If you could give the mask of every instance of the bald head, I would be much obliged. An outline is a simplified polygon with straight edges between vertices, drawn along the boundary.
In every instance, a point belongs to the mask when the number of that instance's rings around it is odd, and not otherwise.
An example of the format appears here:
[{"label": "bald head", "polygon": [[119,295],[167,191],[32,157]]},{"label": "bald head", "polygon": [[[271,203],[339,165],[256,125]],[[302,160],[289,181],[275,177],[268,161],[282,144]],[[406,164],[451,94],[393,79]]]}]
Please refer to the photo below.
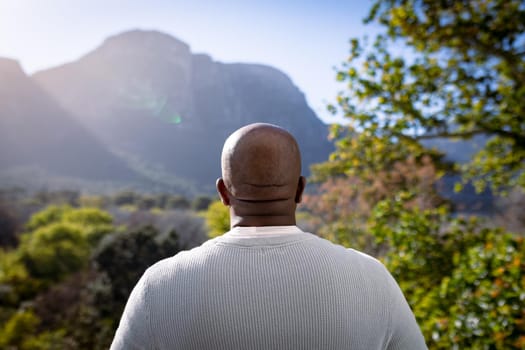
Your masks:
[{"label": "bald head", "polygon": [[239,129],[229,136],[224,145],[221,158],[222,172],[222,177],[228,191],[235,197],[242,200],[257,201],[281,200],[291,198],[295,196],[300,175],[301,167],[300,151],[296,141],[290,133],[280,127],[269,124],[258,123],[248,125]]}]

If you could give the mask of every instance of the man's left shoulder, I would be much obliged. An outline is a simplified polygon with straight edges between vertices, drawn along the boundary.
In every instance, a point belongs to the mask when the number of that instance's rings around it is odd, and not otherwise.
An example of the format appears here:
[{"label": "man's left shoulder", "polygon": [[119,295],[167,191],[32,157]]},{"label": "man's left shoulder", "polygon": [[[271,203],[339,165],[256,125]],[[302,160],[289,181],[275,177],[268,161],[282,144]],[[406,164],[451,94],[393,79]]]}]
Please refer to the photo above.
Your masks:
[{"label": "man's left shoulder", "polygon": [[173,256],[160,260],[151,266],[146,270],[145,274],[149,276],[162,277],[168,274],[171,274],[177,271],[183,271],[191,268],[196,264],[198,265],[199,261],[205,258],[216,245],[217,239],[211,239],[198,246],[188,250],[184,250],[179,252]]}]

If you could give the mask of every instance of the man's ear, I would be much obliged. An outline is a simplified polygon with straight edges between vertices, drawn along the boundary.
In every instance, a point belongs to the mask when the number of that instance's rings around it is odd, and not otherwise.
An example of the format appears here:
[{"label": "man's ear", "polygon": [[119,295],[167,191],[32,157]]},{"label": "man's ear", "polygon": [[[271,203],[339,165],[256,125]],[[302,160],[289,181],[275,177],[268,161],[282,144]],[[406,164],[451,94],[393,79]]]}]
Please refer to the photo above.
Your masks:
[{"label": "man's ear", "polygon": [[229,193],[224,182],[222,178],[218,178],[216,182],[216,187],[222,203],[226,206],[230,205]]},{"label": "man's ear", "polygon": [[295,203],[300,203],[302,199],[302,195],[304,191],[306,184],[306,179],[304,176],[300,176],[299,179],[296,192],[295,199]]}]

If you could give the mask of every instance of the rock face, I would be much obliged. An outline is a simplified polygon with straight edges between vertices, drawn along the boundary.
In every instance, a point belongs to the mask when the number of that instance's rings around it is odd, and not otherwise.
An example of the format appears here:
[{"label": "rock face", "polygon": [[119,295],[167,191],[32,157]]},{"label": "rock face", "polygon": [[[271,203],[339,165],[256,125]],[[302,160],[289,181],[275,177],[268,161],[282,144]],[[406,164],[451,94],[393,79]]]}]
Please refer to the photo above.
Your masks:
[{"label": "rock face", "polygon": [[0,169],[4,170],[8,168],[34,166],[53,174],[91,180],[110,180],[117,178],[124,180],[129,180],[135,177],[133,173],[122,160],[112,155],[103,144],[74,119],[51,97],[29,77],[25,74],[17,62],[13,60],[0,58]]},{"label": "rock face", "polygon": [[209,56],[191,53],[188,45],[168,35],[159,32],[134,30],[109,38],[98,48],[75,62],[36,73],[33,78],[81,123],[115,152],[162,169],[169,173],[202,185],[213,185],[220,172],[219,160],[222,144],[227,136],[240,126],[255,122],[265,122],[277,124],[292,132],[298,140],[303,154],[303,171],[307,173],[309,165],[326,160],[333,147],[327,139],[327,128],[307,105],[304,96],[285,74],[271,67],[253,64],[225,64],[213,61]]}]

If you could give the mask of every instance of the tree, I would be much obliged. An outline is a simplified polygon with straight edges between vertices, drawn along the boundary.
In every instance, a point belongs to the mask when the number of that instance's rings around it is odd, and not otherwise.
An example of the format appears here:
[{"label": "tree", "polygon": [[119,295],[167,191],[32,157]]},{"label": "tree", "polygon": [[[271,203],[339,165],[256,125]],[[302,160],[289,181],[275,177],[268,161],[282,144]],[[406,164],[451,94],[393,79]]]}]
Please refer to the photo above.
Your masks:
[{"label": "tree", "polygon": [[66,223],[55,223],[37,229],[33,233],[22,235],[22,241],[20,246],[21,258],[31,275],[36,278],[55,282],[74,272],[78,271],[87,265],[90,253],[90,248],[86,237],[79,226]]},{"label": "tree", "polygon": [[381,201],[375,208],[369,221],[369,229],[379,244],[386,244],[389,248],[383,257],[383,261],[399,283],[412,308],[431,349],[522,349],[525,345],[525,314],[522,306],[525,293],[525,242],[523,238],[505,232],[501,229],[487,227],[476,216],[468,219],[460,217],[452,218],[444,207],[421,209],[417,206],[408,208],[404,205],[413,198],[409,193],[401,193],[397,197]]},{"label": "tree", "polygon": [[213,238],[222,235],[230,230],[230,221],[229,208],[223,204],[220,200],[218,200],[211,203],[208,208],[205,214],[206,225],[208,229],[208,237]]},{"label": "tree", "polygon": [[87,207],[81,208],[72,208],[68,206],[50,206],[35,214],[31,217],[26,225],[27,232],[35,231],[50,225],[60,223],[69,225],[81,231],[82,236],[88,241],[92,248],[95,247],[99,240],[105,235],[113,231],[112,218],[110,214],[100,209]]},{"label": "tree", "polygon": [[100,296],[104,302],[100,304],[103,316],[111,318],[111,322],[116,325],[123,308],[133,288],[147,268],[162,259],[176,254],[182,249],[176,231],[171,231],[166,234],[160,234],[152,225],[123,232],[117,232],[104,238],[92,257],[97,271],[104,274],[110,286],[110,290],[101,291]]},{"label": "tree", "polygon": [[390,169],[375,172],[368,177],[347,176],[337,174],[320,184],[314,193],[305,194],[303,202],[306,209],[313,214],[316,228],[316,233],[339,244],[359,249],[371,253],[376,253],[376,247],[368,231],[367,222],[373,208],[382,200],[396,196],[401,191],[411,191],[416,194],[407,206],[416,206],[424,209],[431,208],[446,203],[437,192],[436,185],[439,175],[430,157],[424,157],[417,161],[414,157],[410,157],[405,160],[395,162]]},{"label": "tree", "polygon": [[56,350],[68,348],[66,343],[63,338],[63,331],[59,330],[51,332],[43,332],[37,335],[35,334],[40,323],[40,319],[31,311],[18,311],[7,321],[5,325],[0,331],[0,347],[7,349],[36,350],[46,350],[51,349]]},{"label": "tree", "polygon": [[[429,151],[424,148],[424,140],[437,138],[468,139],[481,135],[485,137],[484,147],[466,164],[460,167],[466,180],[472,180],[479,191],[489,183],[496,192],[515,185],[525,188],[525,6],[522,0],[433,1],[429,0],[377,0],[365,23],[376,21],[386,29],[386,35],[378,35],[371,46],[352,38],[350,55],[337,74],[338,81],[347,83],[348,89],[337,98],[337,106],[329,106],[333,111],[340,110],[349,120],[349,133],[338,142],[334,161],[338,162],[338,168],[353,173],[387,168],[393,163],[411,154],[417,157]],[[334,135],[341,135],[341,127],[334,129]],[[399,47],[406,48],[399,55]]]},{"label": "tree", "polygon": [[51,206],[31,216],[26,226],[26,232],[21,235],[20,245],[15,249],[4,251],[0,249],[0,302],[0,306],[18,307],[21,302],[32,298],[51,284],[62,280],[70,275],[87,267],[92,251],[102,237],[116,229],[112,225],[112,218],[108,213],[94,208],[73,208],[66,206]]},{"label": "tree", "polygon": [[40,284],[31,278],[27,268],[21,259],[20,254],[17,250],[5,251],[0,248],[0,321],[3,319],[2,314],[2,308],[16,308],[19,304],[21,300],[25,300],[34,296],[36,288],[37,290]]},{"label": "tree", "polygon": [[[502,191],[517,186],[525,189],[525,81],[524,77],[525,5],[522,1],[459,1],[385,0],[375,3],[366,22],[376,21],[386,27],[386,35],[380,35],[370,44],[353,38],[349,59],[339,70],[337,78],[349,87],[337,97],[337,104],[329,107],[333,111],[342,111],[349,121],[348,127],[334,126],[332,130],[337,146],[329,161],[314,168],[314,177],[325,182],[312,212],[331,224],[328,229],[343,244],[359,247],[359,236],[348,236],[343,241],[338,231],[354,229],[353,233],[362,234],[398,282],[413,310],[430,349],[521,349],[525,347],[525,316],[522,305],[525,292],[525,244],[522,236],[510,233],[481,218],[456,216],[437,201],[418,201],[418,195],[428,199],[440,175],[450,167],[443,160],[443,154],[426,146],[429,139],[444,138],[461,139],[482,138],[483,148],[464,166],[458,166],[466,180],[473,180],[479,191],[490,183],[493,190]],[[428,178],[416,176],[429,160],[438,166],[438,171]],[[391,181],[401,176],[402,182]]]}]

